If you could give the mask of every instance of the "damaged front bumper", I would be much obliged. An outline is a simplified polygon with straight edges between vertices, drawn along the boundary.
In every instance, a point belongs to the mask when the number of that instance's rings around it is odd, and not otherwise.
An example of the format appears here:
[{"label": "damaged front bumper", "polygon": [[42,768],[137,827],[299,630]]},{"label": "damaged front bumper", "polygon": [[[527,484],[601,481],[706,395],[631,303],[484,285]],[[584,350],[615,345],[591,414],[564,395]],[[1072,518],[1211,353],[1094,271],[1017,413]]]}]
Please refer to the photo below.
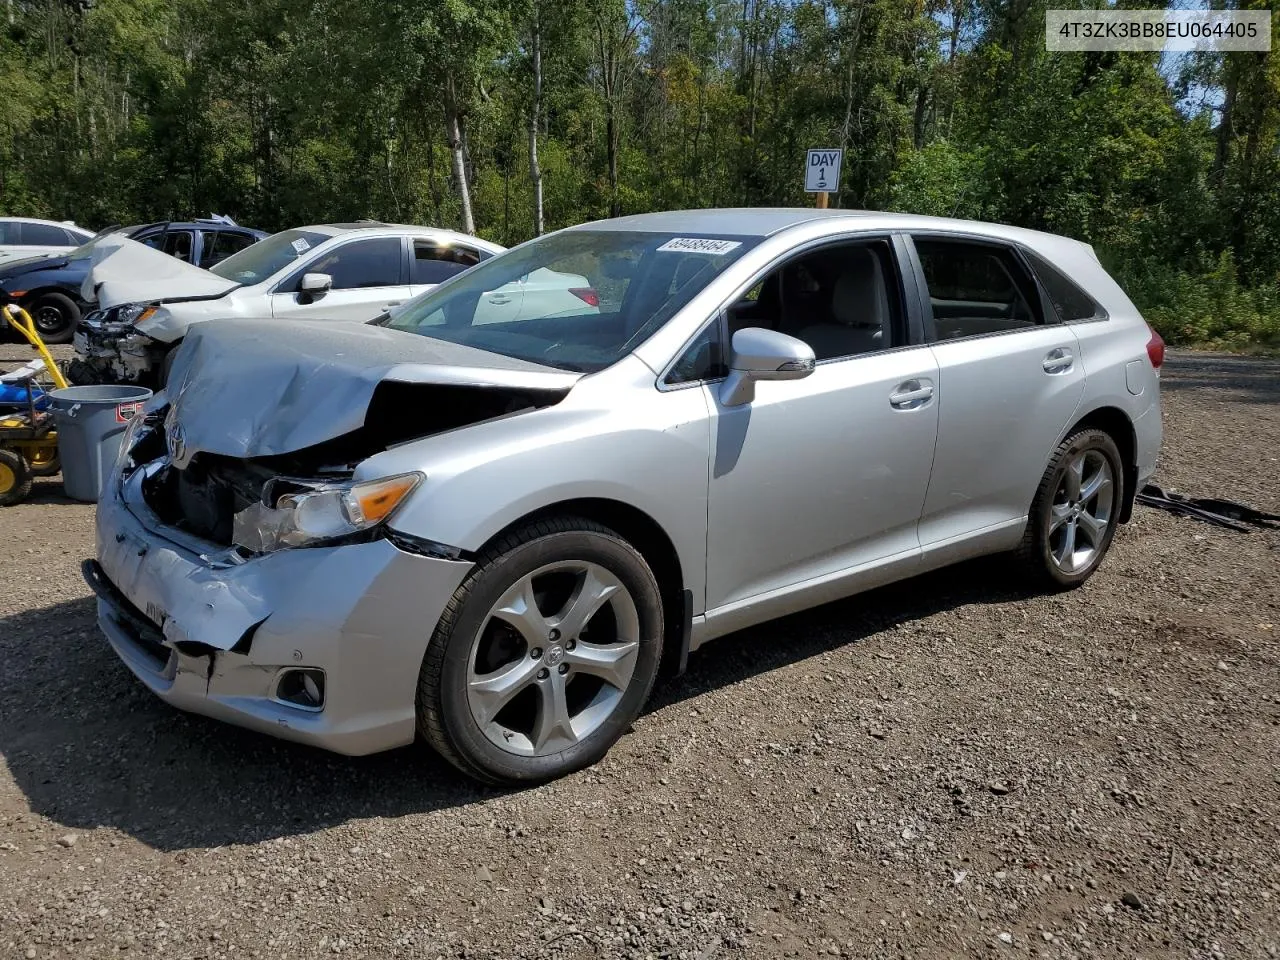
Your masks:
[{"label": "damaged front bumper", "polygon": [[[421,660],[440,613],[473,564],[407,552],[385,539],[347,545],[286,550],[245,559],[162,523],[142,498],[143,469],[122,478],[118,471],[107,484],[97,511],[98,563],[86,565],[86,576],[98,596],[98,623],[120,658],[156,694],[178,708],[352,756],[409,744],[415,737],[415,699]],[[301,672],[324,677],[319,707],[292,703],[282,685]]]}]

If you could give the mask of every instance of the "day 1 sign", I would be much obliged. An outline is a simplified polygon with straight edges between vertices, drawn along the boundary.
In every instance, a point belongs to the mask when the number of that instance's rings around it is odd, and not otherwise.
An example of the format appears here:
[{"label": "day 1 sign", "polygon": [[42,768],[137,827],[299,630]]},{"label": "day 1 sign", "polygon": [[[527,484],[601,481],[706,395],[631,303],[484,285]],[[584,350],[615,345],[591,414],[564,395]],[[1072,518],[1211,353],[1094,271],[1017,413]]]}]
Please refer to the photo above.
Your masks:
[{"label": "day 1 sign", "polygon": [[810,149],[807,153],[805,173],[805,191],[809,193],[820,193],[837,192],[839,185],[842,156],[843,151],[839,149]]}]

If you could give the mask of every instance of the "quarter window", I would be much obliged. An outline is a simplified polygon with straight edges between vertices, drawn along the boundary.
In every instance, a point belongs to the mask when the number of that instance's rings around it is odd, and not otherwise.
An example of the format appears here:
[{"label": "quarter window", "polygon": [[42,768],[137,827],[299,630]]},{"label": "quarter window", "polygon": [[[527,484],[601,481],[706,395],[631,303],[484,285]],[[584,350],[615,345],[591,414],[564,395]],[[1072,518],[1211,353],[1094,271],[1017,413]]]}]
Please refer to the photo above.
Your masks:
[{"label": "quarter window", "polygon": [[671,368],[664,382],[671,385],[723,378],[728,372],[725,360],[720,322],[718,318],[705,327]]},{"label": "quarter window", "polygon": [[997,333],[1033,327],[1043,323],[1038,292],[1034,282],[1011,248],[998,244],[931,238],[917,238],[915,244],[927,283],[937,338],[943,340]]},{"label": "quarter window", "polygon": [[1073,322],[1105,317],[1105,312],[1093,299],[1071,280],[1041,257],[1030,251],[1024,251],[1047,294],[1060,322]]},{"label": "quarter window", "polygon": [[338,290],[393,286],[401,284],[402,262],[402,247],[400,237],[361,240],[346,244],[312,262],[306,267],[305,272],[329,274],[333,280],[331,289]]}]

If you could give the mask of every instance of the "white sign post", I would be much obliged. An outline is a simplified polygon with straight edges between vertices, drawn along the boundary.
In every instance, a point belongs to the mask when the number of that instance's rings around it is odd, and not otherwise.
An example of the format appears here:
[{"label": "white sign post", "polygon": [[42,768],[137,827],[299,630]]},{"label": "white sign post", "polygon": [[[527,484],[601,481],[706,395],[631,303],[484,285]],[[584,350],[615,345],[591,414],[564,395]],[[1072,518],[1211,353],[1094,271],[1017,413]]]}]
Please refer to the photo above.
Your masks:
[{"label": "white sign post", "polygon": [[843,151],[839,149],[810,149],[807,153],[805,173],[805,192],[817,194],[817,207],[823,209],[827,207],[828,193],[838,191]]}]

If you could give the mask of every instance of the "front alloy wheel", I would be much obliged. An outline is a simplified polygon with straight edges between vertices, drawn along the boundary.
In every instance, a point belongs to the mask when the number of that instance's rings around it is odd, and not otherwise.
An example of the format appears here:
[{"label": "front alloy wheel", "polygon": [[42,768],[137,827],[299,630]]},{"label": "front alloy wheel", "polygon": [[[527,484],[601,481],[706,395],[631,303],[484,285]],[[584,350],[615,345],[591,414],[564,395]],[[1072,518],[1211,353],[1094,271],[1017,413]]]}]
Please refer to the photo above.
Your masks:
[{"label": "front alloy wheel", "polygon": [[656,678],[663,633],[662,606],[657,581],[641,555],[613,531],[582,518],[558,518],[534,523],[488,546],[449,603],[428,646],[420,674],[417,707],[419,729],[424,738],[461,770],[486,782],[516,785],[546,781],[597,762],[638,716]]},{"label": "front alloy wheel", "polygon": [[492,608],[473,645],[468,683],[468,700],[473,718],[493,744],[518,756],[546,756],[568,749],[595,731],[615,711],[634,675],[639,646],[639,618],[635,603],[619,579],[602,566],[580,560],[546,565],[519,579]]}]

